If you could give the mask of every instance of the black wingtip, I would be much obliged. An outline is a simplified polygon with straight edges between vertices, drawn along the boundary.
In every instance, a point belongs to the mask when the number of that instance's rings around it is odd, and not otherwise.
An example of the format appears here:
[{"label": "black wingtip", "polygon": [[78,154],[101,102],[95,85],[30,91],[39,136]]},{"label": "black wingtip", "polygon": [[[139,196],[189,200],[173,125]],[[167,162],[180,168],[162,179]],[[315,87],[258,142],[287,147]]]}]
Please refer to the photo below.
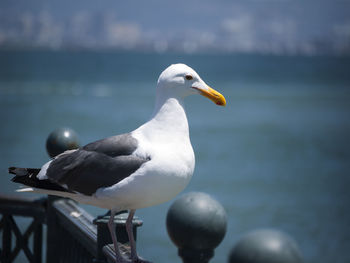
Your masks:
[{"label": "black wingtip", "polygon": [[44,189],[48,190],[52,190],[64,192],[71,192],[70,190],[66,189],[58,184],[49,180],[41,180],[36,177],[40,171],[40,169],[32,168],[9,167],[8,170],[10,174],[14,174],[15,176],[10,180],[13,182],[22,184],[27,186]]},{"label": "black wingtip", "polygon": [[38,174],[36,173],[38,173],[40,169],[23,168],[15,167],[9,167],[8,170],[10,174],[13,174],[17,176],[27,176],[32,173]]},{"label": "black wingtip", "polygon": [[11,174],[15,174],[15,169],[17,168],[13,167],[9,167],[8,170],[9,173]]}]

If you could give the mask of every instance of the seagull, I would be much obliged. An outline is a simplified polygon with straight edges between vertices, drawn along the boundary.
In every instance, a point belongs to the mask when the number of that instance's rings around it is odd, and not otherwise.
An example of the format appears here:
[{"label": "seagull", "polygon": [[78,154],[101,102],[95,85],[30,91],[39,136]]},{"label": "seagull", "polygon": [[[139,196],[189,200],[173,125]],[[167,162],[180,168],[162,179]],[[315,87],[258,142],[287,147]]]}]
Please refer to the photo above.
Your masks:
[{"label": "seagull", "polygon": [[[131,132],[102,139],[88,144],[78,149],[68,150],[58,155],[38,169],[10,167],[8,172],[15,175],[11,180],[29,187],[17,191],[24,192],[34,192],[70,198],[78,202],[111,210],[111,214],[108,225],[115,251],[115,259],[117,263],[136,262],[146,262],[138,256],[132,230],[132,220],[136,210],[155,205],[171,200],[187,186],[193,174],[195,166],[195,157],[190,140],[188,123],[184,105],[184,98],[190,95],[199,94],[210,99],[216,104],[222,106],[226,106],[226,101],[223,95],[208,86],[193,69],[184,64],[173,64],[166,68],[160,75],[157,83],[155,107],[151,119]],[[123,257],[118,246],[115,228],[114,218],[115,214],[123,210],[130,210],[126,223],[126,228],[130,244],[130,260]]]}]

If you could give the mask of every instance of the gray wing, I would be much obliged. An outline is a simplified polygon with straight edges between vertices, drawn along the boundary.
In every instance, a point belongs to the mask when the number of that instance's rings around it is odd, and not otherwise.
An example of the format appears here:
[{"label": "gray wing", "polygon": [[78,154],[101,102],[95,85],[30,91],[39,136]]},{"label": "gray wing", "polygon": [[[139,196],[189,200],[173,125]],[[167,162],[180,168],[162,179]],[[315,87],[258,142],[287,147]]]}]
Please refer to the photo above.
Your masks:
[{"label": "gray wing", "polygon": [[133,173],[144,163],[151,159],[149,158],[140,158],[131,154],[137,147],[138,141],[129,134],[123,134],[94,142],[87,145],[78,150],[71,153],[61,155],[53,160],[47,170],[46,174],[49,179],[61,185],[65,185],[70,191],[74,191],[89,195],[95,193],[98,188],[111,186],[119,182]]},{"label": "gray wing", "polygon": [[133,153],[136,149],[138,145],[138,141],[128,133],[127,134],[123,134],[107,138],[88,144],[82,148],[83,150],[92,151],[96,152],[103,153],[111,157],[119,156],[124,155],[129,155]]}]

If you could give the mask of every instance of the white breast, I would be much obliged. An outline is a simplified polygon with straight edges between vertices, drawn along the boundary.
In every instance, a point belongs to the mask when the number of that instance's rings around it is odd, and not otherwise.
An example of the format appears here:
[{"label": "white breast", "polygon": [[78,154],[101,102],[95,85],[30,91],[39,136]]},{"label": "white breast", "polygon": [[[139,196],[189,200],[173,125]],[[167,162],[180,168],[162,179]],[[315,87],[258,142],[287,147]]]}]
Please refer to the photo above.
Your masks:
[{"label": "white breast", "polygon": [[151,159],[145,163],[132,175],[115,185],[98,191],[95,196],[101,199],[108,199],[108,203],[113,203],[113,208],[126,209],[136,209],[154,205],[165,202],[173,198],[187,186],[193,174],[195,165],[195,158],[189,136],[188,125],[186,115],[181,103],[176,100],[170,100],[150,121],[131,133],[134,138],[138,140],[138,146],[133,155]]}]

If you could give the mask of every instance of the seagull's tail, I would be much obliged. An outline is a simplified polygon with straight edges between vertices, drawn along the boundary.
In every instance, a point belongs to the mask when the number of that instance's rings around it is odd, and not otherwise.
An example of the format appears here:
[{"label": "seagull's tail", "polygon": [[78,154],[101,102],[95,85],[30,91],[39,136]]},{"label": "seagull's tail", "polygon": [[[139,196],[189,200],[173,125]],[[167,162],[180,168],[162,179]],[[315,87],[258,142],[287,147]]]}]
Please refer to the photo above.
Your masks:
[{"label": "seagull's tail", "polygon": [[40,171],[40,169],[32,168],[25,168],[13,167],[9,167],[8,172],[15,175],[16,176],[11,179],[14,182],[19,183],[30,186],[33,186],[35,179],[37,179],[36,177]]},{"label": "seagull's tail", "polygon": [[36,188],[41,189],[58,191],[65,192],[70,192],[65,188],[54,182],[47,179],[40,179],[36,177],[39,173],[41,169],[35,168],[26,168],[10,167],[8,170],[10,174],[14,174],[15,175],[11,180],[11,181],[22,184],[27,186]]},{"label": "seagull's tail", "polygon": [[14,174],[15,175],[12,179],[13,182],[19,183],[28,186],[28,187],[16,190],[19,192],[29,192],[43,194],[54,195],[63,197],[67,197],[82,203],[87,204],[93,205],[108,209],[111,209],[111,207],[105,205],[104,202],[100,202],[93,197],[73,192],[67,189],[55,182],[48,179],[42,179],[36,178],[41,169],[26,168],[10,167],[8,170],[10,174]]}]

